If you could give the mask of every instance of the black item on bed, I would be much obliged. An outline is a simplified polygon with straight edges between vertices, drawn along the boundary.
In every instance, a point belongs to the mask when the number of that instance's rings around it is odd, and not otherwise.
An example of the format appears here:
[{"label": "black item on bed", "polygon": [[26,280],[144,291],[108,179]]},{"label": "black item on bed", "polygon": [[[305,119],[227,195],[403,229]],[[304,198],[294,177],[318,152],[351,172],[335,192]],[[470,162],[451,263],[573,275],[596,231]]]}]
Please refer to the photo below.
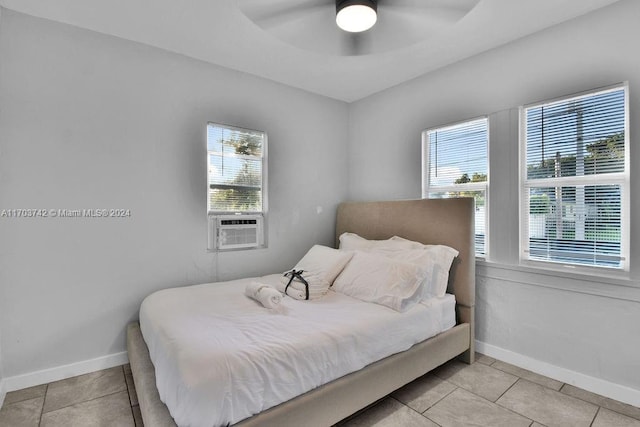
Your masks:
[{"label": "black item on bed", "polygon": [[298,270],[292,269],[291,271],[284,274],[284,276],[289,278],[289,282],[287,284],[285,288],[285,294],[287,293],[287,289],[292,283],[295,280],[305,285],[305,300],[309,300],[309,286],[308,282],[304,279],[302,275],[304,271],[302,270]]}]

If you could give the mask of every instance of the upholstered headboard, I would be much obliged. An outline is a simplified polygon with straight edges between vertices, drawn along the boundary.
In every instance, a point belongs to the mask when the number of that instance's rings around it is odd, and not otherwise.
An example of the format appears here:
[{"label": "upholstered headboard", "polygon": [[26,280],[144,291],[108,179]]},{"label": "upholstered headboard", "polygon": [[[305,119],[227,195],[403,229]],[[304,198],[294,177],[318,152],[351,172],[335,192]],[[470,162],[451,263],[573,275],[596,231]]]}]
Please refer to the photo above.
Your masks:
[{"label": "upholstered headboard", "polygon": [[448,292],[456,295],[458,323],[470,323],[473,344],[475,293],[474,203],[473,198],[451,198],[449,199],[431,199],[375,202],[347,202],[339,205],[337,214],[336,231],[336,241],[343,232],[352,232],[368,239],[387,239],[395,235],[426,244],[443,244],[454,248],[460,252],[451,268]]}]

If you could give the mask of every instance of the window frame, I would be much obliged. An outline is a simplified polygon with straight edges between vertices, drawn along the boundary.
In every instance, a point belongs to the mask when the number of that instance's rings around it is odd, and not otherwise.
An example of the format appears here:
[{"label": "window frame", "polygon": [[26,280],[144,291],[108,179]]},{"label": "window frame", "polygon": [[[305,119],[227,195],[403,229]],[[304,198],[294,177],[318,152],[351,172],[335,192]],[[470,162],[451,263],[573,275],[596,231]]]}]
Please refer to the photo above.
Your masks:
[{"label": "window frame", "polygon": [[[206,197],[206,206],[208,229],[208,240],[207,251],[212,252],[263,249],[267,247],[267,243],[268,229],[267,225],[268,207],[268,135],[266,131],[257,130],[218,122],[208,121],[205,127]],[[209,179],[210,153],[208,142],[208,126],[212,126],[232,131],[258,133],[262,135],[261,178],[261,210],[210,210],[210,195],[211,184]],[[214,243],[216,239],[214,235],[217,233],[217,219],[230,218],[234,216],[240,219],[244,218],[253,219],[258,217],[259,221],[258,231],[259,235],[258,240],[258,245],[251,247],[235,249],[219,249],[215,247]]]},{"label": "window frame", "polygon": [[[524,266],[560,271],[572,271],[578,273],[611,276],[628,275],[630,268],[630,166],[629,107],[629,94],[628,81],[616,84],[524,105],[519,107],[519,139],[518,143],[519,157],[519,223],[520,227],[519,244],[519,263]],[[619,172],[548,178],[528,179],[527,150],[527,113],[529,109],[562,102],[566,102],[619,90],[624,90],[624,131],[625,135],[624,146],[624,172]],[[580,186],[603,186],[606,185],[619,185],[621,194],[620,199],[620,267],[601,265],[591,265],[562,261],[531,259],[529,255],[530,227],[530,201],[529,192],[531,188],[573,187]]]},{"label": "window frame", "polygon": [[212,126],[227,129],[225,130],[244,132],[258,133],[262,134],[261,179],[261,187],[260,191],[262,204],[262,210],[209,210],[210,187],[209,176],[209,160],[210,152],[208,148],[208,137],[205,138],[207,169],[206,180],[207,178],[207,213],[209,216],[230,215],[254,215],[259,214],[266,215],[268,208],[268,188],[267,183],[268,175],[267,170],[268,136],[266,132],[242,127],[214,122],[208,121],[206,127]]},{"label": "window frame", "polygon": [[[490,223],[489,219],[490,213],[490,140],[490,119],[488,115],[484,115],[469,119],[458,121],[444,125],[431,127],[422,131],[421,149],[422,169],[421,197],[424,199],[430,199],[429,194],[437,192],[468,192],[479,191],[484,192],[484,206],[485,210],[484,225],[484,253],[475,252],[476,259],[489,259],[490,237],[489,227]],[[484,121],[486,126],[486,159],[487,177],[485,182],[471,182],[458,184],[440,185],[435,186],[430,183],[431,169],[429,142],[429,134],[435,131],[443,131],[480,121]]]}]

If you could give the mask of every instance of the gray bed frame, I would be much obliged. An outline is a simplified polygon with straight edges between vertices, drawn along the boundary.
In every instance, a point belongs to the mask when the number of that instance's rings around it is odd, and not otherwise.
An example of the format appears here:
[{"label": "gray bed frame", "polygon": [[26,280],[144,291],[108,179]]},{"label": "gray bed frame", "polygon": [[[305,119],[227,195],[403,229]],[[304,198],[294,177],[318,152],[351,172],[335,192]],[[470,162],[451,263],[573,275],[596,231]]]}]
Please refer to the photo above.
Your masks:
[{"label": "gray bed frame", "polygon": [[[395,235],[427,244],[444,244],[455,248],[460,252],[451,269],[448,292],[456,295],[456,326],[412,347],[408,350],[388,357],[240,422],[235,426],[330,426],[369,405],[451,359],[457,357],[468,363],[473,363],[474,357],[475,254],[474,247],[474,204],[471,198],[454,199],[392,201],[382,202],[350,202],[341,204],[337,211],[336,238],[345,231],[356,233],[368,239],[386,239]],[[147,427],[177,426],[167,408],[160,399],[156,386],[154,369],[138,323],[128,325],[127,338],[128,353],[143,420]]]}]

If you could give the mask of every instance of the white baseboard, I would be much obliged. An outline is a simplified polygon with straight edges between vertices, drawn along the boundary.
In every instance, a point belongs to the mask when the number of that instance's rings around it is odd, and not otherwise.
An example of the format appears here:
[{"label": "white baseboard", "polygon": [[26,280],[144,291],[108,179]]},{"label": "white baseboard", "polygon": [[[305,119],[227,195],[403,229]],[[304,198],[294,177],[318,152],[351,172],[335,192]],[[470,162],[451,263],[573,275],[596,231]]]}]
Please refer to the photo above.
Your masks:
[{"label": "white baseboard", "polygon": [[557,366],[544,362],[498,347],[482,342],[476,340],[476,351],[494,358],[548,377],[603,396],[625,403],[635,406],[640,407],[640,391],[632,388],[614,383]]},{"label": "white baseboard", "polygon": [[5,386],[0,389],[0,396],[4,399],[3,390],[4,393],[38,385],[44,384],[52,382],[121,365],[128,363],[128,357],[127,352],[122,352],[93,359],[34,372],[5,378],[2,382]]}]

